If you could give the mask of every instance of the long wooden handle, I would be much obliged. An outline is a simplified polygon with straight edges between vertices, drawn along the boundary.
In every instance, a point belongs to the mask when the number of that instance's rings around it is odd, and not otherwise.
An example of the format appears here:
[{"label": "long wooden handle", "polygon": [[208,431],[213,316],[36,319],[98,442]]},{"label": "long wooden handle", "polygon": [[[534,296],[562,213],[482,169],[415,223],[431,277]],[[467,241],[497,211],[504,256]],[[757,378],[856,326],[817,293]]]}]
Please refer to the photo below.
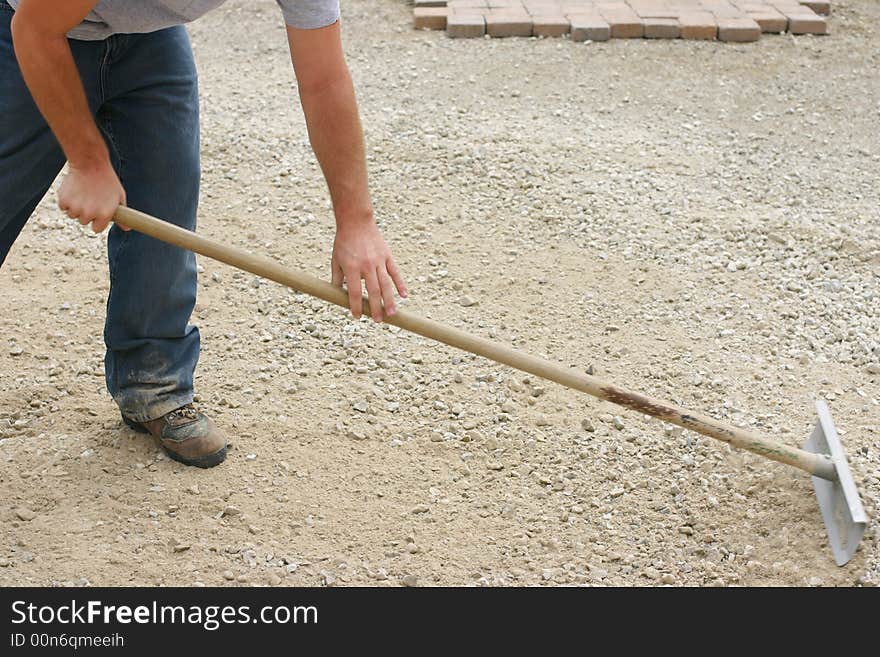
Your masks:
[{"label": "long wooden handle", "polygon": [[[543,378],[651,416],[795,467],[825,479],[836,480],[835,467],[827,456],[809,452],[768,439],[746,430],[726,424],[708,416],[688,411],[665,401],[654,399],[625,389],[598,378],[519,351],[446,325],[399,310],[394,316],[384,319],[387,323]],[[132,209],[120,206],[113,217],[117,223],[150,236],[271,280],[345,308],[349,307],[348,294],[341,289],[310,275],[289,269],[268,258],[222,244]],[[368,301],[365,297],[365,314],[369,316]]]}]

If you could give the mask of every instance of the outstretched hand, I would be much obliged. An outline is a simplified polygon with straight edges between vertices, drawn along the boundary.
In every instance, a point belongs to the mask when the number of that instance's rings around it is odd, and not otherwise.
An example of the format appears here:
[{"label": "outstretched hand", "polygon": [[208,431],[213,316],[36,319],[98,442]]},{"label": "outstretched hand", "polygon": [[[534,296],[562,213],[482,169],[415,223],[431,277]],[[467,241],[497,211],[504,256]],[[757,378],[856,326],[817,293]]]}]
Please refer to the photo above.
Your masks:
[{"label": "outstretched hand", "polygon": [[393,316],[396,312],[394,290],[404,299],[407,295],[407,290],[401,274],[387,245],[375,222],[371,221],[356,225],[345,224],[338,227],[331,260],[331,281],[334,286],[347,288],[351,313],[358,320],[363,312],[361,280],[365,283],[372,319],[378,323],[386,316]]}]

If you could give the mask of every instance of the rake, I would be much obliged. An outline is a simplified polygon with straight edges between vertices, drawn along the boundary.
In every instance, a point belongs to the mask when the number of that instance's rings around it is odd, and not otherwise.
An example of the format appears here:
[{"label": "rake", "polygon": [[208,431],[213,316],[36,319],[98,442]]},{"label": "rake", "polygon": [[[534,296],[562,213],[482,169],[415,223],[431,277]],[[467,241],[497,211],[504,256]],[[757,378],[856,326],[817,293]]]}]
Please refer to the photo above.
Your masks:
[{"label": "rake", "polygon": [[[810,474],[835,561],[840,566],[846,564],[856,552],[867,523],[867,517],[829,410],[824,401],[816,401],[818,420],[812,433],[801,449],[769,439],[752,432],[626,389],[601,379],[425,318],[400,309],[395,315],[385,318],[386,323],[489,359],[627,408],[643,413],[802,470]],[[219,243],[130,208],[119,206],[114,217],[116,223],[165,242],[213,259],[345,308],[349,306],[348,295],[341,289],[310,275],[286,268],[271,259]],[[364,297],[365,314],[369,315],[369,302]]]}]

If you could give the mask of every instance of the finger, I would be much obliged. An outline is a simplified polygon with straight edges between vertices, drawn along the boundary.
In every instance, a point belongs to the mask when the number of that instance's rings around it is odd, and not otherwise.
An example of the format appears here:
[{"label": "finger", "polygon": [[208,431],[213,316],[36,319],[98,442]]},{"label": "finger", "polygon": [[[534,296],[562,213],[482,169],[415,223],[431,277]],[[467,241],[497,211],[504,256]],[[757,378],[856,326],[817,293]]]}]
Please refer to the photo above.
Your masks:
[{"label": "finger", "polygon": [[386,266],[388,273],[391,277],[397,290],[401,297],[408,297],[408,290],[401,274],[393,258],[389,257],[386,263]]},{"label": "finger", "polygon": [[355,319],[360,319],[362,312],[362,301],[361,282],[359,276],[350,271],[346,273],[346,278],[348,289],[349,299],[349,303],[352,314]]},{"label": "finger", "polygon": [[394,289],[392,281],[389,275],[383,268],[378,268],[377,273],[378,281],[380,286],[384,309],[388,316],[392,316],[396,314],[396,305],[394,297]]},{"label": "finger", "polygon": [[94,221],[93,222],[96,232],[101,232],[107,228],[114,217],[117,205],[116,207],[111,207],[97,213]]},{"label": "finger", "polygon": [[99,233],[106,229],[106,228],[109,223],[109,217],[102,217],[96,218],[92,221],[92,228],[95,233]]},{"label": "finger", "polygon": [[340,268],[335,259],[331,259],[331,284],[337,287],[342,287],[344,277],[342,269]]},{"label": "finger", "polygon": [[87,207],[81,212],[79,220],[83,225],[90,224],[93,231],[96,232],[94,225],[94,222],[98,220],[100,214],[96,208]]},{"label": "finger", "polygon": [[383,318],[383,314],[380,289],[377,276],[374,270],[366,272],[364,278],[367,289],[369,302],[372,318],[376,323],[381,322]]}]

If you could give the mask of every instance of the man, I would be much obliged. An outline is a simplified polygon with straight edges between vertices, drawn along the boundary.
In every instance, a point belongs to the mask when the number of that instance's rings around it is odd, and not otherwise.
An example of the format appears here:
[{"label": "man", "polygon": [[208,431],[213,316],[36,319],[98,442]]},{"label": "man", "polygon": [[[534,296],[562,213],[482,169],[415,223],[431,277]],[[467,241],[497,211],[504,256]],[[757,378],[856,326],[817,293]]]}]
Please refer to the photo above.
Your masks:
[{"label": "man", "polygon": [[[220,5],[224,0],[0,0],[0,266],[33,211],[67,160],[69,171],[57,193],[60,209],[97,232],[106,229],[118,205],[125,204],[194,231],[200,176],[197,78],[184,24]],[[199,354],[199,331],[188,323],[196,299],[196,260],[191,253],[114,225],[108,236],[110,288],[104,334],[106,384],[128,426],[152,434],[171,457],[190,466],[211,467],[225,460],[227,442],[221,431],[193,405],[193,374]],[[368,192],[363,138],[352,82],[341,48],[338,0],[278,0],[285,20],[290,51],[311,142],[329,187],[337,228],[331,261],[331,279],[336,286],[347,285],[353,317],[361,316],[361,280],[365,282],[374,322],[395,313],[394,290],[406,297],[406,286],[374,219]]]}]

